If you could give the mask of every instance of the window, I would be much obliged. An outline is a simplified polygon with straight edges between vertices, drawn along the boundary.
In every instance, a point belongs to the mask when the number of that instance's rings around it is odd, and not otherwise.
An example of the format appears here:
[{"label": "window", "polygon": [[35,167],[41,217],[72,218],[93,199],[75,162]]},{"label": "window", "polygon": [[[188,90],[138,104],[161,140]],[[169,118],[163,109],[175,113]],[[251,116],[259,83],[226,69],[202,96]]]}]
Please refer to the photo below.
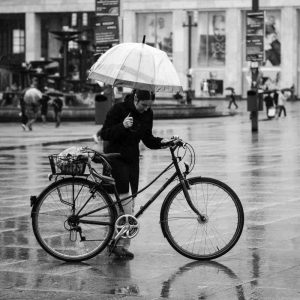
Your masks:
[{"label": "window", "polygon": [[77,13],[72,13],[71,18],[71,27],[76,27],[77,25]]},{"label": "window", "polygon": [[75,50],[79,49],[78,43],[75,41],[72,40],[68,42],[68,49],[71,50]]},{"label": "window", "polygon": [[198,23],[199,37],[199,42],[197,60],[199,66],[225,66],[226,42],[226,21],[224,12],[205,12],[203,13],[199,13]]},{"label": "window", "polygon": [[14,29],[13,32],[13,54],[25,53],[25,34],[24,30],[20,29]]},{"label": "window", "polygon": [[170,58],[172,56],[172,52],[173,48],[172,44],[173,40],[172,33],[172,13],[141,13],[137,15],[137,42],[142,42],[144,34],[146,37],[146,44],[147,44],[160,49],[166,52]]},{"label": "window", "polygon": [[88,26],[88,14],[87,13],[83,13],[82,16],[82,26]]}]

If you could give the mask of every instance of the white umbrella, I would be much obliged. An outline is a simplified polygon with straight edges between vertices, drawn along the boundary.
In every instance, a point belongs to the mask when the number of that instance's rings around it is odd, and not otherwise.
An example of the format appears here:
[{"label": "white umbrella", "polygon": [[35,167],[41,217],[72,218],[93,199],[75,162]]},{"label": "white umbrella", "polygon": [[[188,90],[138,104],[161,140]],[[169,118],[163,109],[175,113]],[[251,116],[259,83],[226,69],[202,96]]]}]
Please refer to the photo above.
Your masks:
[{"label": "white umbrella", "polygon": [[97,81],[103,82],[110,85],[127,87],[135,89],[142,89],[154,92],[169,92],[171,93],[182,92],[182,87],[176,71],[172,63],[165,52],[143,43],[122,43],[113,47],[103,54],[94,65],[90,69],[89,77]]}]

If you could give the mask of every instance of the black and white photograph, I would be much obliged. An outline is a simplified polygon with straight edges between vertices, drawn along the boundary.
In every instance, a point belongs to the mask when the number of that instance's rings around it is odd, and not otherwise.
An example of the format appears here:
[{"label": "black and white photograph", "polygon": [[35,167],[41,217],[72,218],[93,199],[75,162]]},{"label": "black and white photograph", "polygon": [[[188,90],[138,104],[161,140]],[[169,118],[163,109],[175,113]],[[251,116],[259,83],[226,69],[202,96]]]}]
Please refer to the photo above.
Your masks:
[{"label": "black and white photograph", "polygon": [[0,300],[257,300],[300,300],[300,11],[299,0],[280,1],[250,0],[187,1],[179,0],[0,0]]}]

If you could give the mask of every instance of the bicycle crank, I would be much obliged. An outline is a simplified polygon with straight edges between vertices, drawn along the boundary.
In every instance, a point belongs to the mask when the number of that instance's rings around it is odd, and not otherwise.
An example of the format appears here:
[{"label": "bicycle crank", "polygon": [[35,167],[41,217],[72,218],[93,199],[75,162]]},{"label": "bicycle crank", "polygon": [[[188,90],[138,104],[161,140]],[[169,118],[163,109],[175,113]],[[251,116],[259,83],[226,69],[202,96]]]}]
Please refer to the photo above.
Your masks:
[{"label": "bicycle crank", "polygon": [[127,214],[121,216],[116,220],[115,225],[115,229],[116,235],[115,239],[122,238],[128,238],[130,239],[134,237],[138,234],[139,230],[139,222],[134,216]]}]

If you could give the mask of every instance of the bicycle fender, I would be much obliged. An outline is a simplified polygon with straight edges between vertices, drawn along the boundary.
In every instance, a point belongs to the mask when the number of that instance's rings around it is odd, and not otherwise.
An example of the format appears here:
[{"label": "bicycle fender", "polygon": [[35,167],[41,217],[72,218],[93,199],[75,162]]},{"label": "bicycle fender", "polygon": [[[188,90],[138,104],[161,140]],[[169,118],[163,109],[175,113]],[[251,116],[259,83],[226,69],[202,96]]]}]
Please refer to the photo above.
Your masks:
[{"label": "bicycle fender", "polygon": [[[68,180],[71,180],[71,178],[65,178],[61,179],[52,183],[43,190],[42,191],[38,196],[31,196],[30,199],[30,204],[32,207],[31,214],[31,218],[32,218],[38,204],[41,198],[49,191],[55,186],[59,184],[60,182]],[[113,200],[111,197],[105,190],[101,185],[97,185],[96,188],[99,191],[106,195],[110,200],[112,208],[115,212],[116,216],[117,214],[117,210],[115,206],[114,204],[113,206]],[[87,179],[86,181],[88,181]]]},{"label": "bicycle fender", "polygon": [[56,181],[52,183],[43,190],[42,191],[38,196],[34,195],[30,196],[30,206],[32,207],[31,214],[31,219],[33,216],[33,214],[35,210],[35,208],[37,204],[43,195],[55,185],[57,181]]}]

